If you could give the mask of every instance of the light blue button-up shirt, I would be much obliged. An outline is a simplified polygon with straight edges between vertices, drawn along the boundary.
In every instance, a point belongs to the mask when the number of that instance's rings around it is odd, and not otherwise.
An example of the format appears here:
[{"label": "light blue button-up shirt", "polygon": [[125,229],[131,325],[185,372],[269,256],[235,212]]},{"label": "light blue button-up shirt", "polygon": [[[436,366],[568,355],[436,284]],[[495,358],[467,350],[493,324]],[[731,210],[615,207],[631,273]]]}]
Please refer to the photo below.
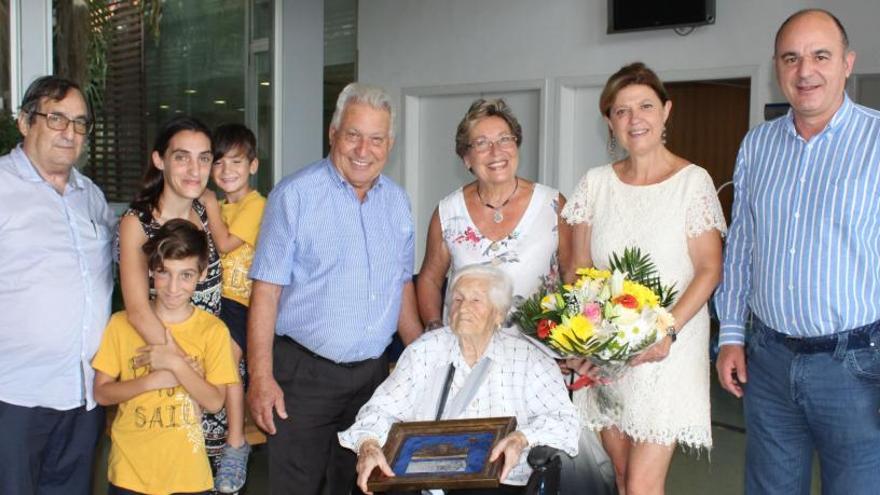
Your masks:
[{"label": "light blue button-up shirt", "polygon": [[110,314],[112,282],[110,239],[116,221],[100,189],[76,170],[72,170],[63,196],[42,178],[19,146],[0,160],[0,351],[0,401],[26,407],[40,406],[60,410],[68,410],[85,405],[90,409],[95,406],[92,391],[94,373],[90,363],[98,347]]},{"label": "light blue button-up shirt", "polygon": [[254,261],[249,273],[250,278],[282,286],[275,334],[290,337],[320,355],[337,362],[353,362],[377,357],[385,350],[397,328],[403,285],[411,281],[414,253],[412,217],[408,198],[404,190],[381,174],[361,202],[350,184],[345,181],[329,159],[323,159],[282,180],[271,192],[263,218]]},{"label": "light blue button-up shirt", "polygon": [[715,298],[721,323],[720,344],[743,344],[745,323],[750,310],[767,325],[780,332],[801,337],[821,336],[855,328],[880,319],[880,112],[855,104],[847,97],[824,130],[807,141],[797,134],[792,114],[756,127],[747,134],[740,148],[734,175],[735,194],[732,220],[726,248],[723,279]]}]

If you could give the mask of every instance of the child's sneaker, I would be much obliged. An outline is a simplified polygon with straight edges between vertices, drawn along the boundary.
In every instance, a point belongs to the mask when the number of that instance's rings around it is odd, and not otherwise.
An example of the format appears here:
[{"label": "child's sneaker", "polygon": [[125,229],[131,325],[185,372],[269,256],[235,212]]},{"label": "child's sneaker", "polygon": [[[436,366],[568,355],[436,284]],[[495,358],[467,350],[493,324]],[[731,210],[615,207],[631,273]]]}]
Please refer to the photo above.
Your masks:
[{"label": "child's sneaker", "polygon": [[223,451],[215,480],[215,490],[221,493],[230,494],[238,492],[245,484],[247,472],[247,463],[249,454],[251,449],[249,444],[245,442],[242,446],[235,448],[228,444],[225,445]]}]

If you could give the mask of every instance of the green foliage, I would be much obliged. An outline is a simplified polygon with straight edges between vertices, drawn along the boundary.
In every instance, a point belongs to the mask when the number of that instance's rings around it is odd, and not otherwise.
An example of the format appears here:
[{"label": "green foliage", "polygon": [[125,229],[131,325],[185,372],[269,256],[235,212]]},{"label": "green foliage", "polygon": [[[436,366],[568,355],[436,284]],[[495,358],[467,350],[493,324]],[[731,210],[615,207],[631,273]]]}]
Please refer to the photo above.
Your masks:
[{"label": "green foliage", "polygon": [[21,141],[22,137],[18,129],[16,121],[8,112],[2,112],[0,115],[0,155],[4,155],[8,153]]},{"label": "green foliage", "polygon": [[[551,292],[547,287],[541,287],[538,291],[519,305],[512,316],[513,321],[518,324],[523,333],[536,338],[537,330],[537,323],[542,319],[549,319],[557,323],[561,321],[566,307],[560,307],[555,310],[550,311],[546,311],[541,307],[541,302],[546,295]],[[558,282],[553,291],[560,294],[566,294],[562,282]]]},{"label": "green foliage", "polygon": [[675,284],[663,286],[657,272],[656,267],[648,254],[643,254],[638,246],[625,249],[621,258],[613,252],[609,260],[610,271],[618,270],[626,273],[628,279],[646,286],[658,295],[660,305],[665,308],[671,306],[677,293]]}]

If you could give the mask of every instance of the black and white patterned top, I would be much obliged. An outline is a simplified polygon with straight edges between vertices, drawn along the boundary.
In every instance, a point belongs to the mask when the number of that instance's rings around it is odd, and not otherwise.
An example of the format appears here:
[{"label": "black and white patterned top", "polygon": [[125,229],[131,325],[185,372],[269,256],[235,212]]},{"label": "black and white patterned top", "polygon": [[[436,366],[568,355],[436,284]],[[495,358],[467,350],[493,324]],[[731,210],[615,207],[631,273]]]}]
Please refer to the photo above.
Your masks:
[{"label": "black and white patterned top", "polygon": [[[199,201],[193,200],[193,209],[197,214],[201,222],[201,228],[207,233],[209,250],[207,273],[206,278],[198,283],[192,297],[192,305],[219,316],[221,306],[222,284],[222,271],[219,254],[216,248],[208,226],[208,219],[205,207]],[[128,208],[122,216],[136,216],[139,220],[147,238],[152,239],[161,226],[153,217],[139,210]],[[119,238],[118,233],[114,243],[114,248],[117,261],[119,250]],[[153,295],[153,281],[151,276],[149,281],[151,296]]]}]

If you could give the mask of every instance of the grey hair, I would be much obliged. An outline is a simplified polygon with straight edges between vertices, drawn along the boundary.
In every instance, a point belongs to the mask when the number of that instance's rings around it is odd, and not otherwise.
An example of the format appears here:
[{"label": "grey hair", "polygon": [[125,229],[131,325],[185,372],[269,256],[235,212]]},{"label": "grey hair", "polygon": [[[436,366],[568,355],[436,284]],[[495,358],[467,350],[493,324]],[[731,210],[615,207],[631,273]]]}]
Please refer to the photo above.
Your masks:
[{"label": "grey hair", "polygon": [[389,137],[394,137],[394,133],[396,113],[389,94],[383,88],[376,86],[358,82],[354,82],[345,86],[338,97],[334,113],[329,126],[334,129],[338,129],[344,112],[348,105],[355,103],[367,104],[374,109],[388,111],[390,116],[389,133]]},{"label": "grey hair", "polygon": [[498,311],[500,315],[505,316],[510,309],[513,299],[513,285],[509,276],[497,267],[483,263],[479,263],[466,266],[456,272],[450,281],[451,293],[455,288],[459,281],[466,277],[482,279],[489,281],[489,288],[488,295],[490,300]]}]

